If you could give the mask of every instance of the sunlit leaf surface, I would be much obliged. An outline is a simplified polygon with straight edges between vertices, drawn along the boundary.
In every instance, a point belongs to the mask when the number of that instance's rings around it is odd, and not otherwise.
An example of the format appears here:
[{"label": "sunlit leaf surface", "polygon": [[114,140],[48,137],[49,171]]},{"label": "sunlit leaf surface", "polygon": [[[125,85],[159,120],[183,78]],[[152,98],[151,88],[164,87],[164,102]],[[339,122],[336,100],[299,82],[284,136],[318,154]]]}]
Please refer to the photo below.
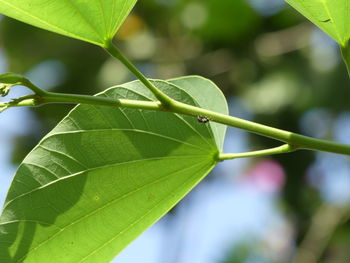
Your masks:
[{"label": "sunlit leaf surface", "polygon": [[[216,127],[216,131],[207,123],[200,123],[193,117],[161,112],[100,106],[78,105],[36,146],[19,167],[8,194],[0,221],[0,262],[48,263],[108,262],[130,242],[168,211],[214,167],[217,162],[215,158],[219,150],[217,145],[221,145],[225,131],[223,127]],[[207,80],[195,76],[171,81],[180,86],[186,83],[186,87],[181,88],[164,81],[153,81],[156,86],[177,100],[194,105],[205,105],[209,108],[221,109],[222,113],[227,114],[226,102],[222,94],[214,84]],[[145,100],[154,100],[153,96],[140,82],[136,81],[112,88],[104,92],[99,96]],[[195,92],[196,88],[212,99],[204,104],[201,92]]]},{"label": "sunlit leaf surface", "polygon": [[302,14],[316,25],[327,33],[335,40],[340,44],[344,46],[350,37],[350,0],[284,0],[287,2]]},{"label": "sunlit leaf surface", "polygon": [[32,25],[67,36],[79,39],[99,45],[103,46],[106,42],[112,38],[129,13],[132,8],[135,4],[137,0],[93,0],[95,1],[84,0],[0,0],[0,13]]}]

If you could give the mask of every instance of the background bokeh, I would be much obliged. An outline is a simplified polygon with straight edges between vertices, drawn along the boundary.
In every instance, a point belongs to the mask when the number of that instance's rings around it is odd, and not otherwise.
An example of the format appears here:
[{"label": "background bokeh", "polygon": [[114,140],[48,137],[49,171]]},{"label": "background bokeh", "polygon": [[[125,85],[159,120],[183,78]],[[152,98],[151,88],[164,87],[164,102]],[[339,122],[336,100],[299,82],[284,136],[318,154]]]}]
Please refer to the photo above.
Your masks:
[{"label": "background bokeh", "polygon": [[[147,77],[164,79],[193,74],[202,75],[212,80],[222,89],[228,100],[231,115],[311,136],[350,144],[350,90],[348,77],[335,42],[280,0],[141,0],[137,5],[117,35],[115,42]],[[299,151],[285,155],[228,161],[222,163],[192,192],[162,219],[142,235],[115,259],[113,263],[266,263],[293,262],[304,263],[323,262],[350,263],[350,158],[346,156],[306,151]],[[93,94],[114,85],[135,79],[122,65],[106,55],[100,48],[35,28],[5,17],[0,17],[0,73],[11,71],[25,75],[42,88],[58,92]],[[38,142],[67,112],[72,105],[48,105],[40,108],[13,108],[0,114],[0,200],[2,204],[16,168],[23,158]],[[277,146],[276,141],[231,128],[226,137],[225,152],[241,152]],[[27,92],[24,88],[18,87],[11,91],[9,97],[17,97]]]}]

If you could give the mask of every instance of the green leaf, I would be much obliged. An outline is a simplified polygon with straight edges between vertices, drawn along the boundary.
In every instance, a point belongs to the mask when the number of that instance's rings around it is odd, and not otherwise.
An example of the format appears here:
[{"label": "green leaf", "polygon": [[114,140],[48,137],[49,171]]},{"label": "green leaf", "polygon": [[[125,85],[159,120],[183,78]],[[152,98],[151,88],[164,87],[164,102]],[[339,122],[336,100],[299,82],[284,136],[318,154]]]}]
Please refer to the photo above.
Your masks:
[{"label": "green leaf", "polygon": [[61,0],[57,1],[39,0],[0,0],[0,13],[13,18],[32,25],[67,36],[90,42],[97,45],[103,46],[112,39],[118,29],[135,4],[137,0],[98,0],[94,1],[84,0]]},{"label": "green leaf", "polygon": [[[216,165],[218,151],[217,140],[222,141],[217,131],[215,137],[210,123],[200,123],[193,117],[164,112],[88,105],[78,105],[36,146],[19,167],[8,194],[0,221],[0,262],[46,263],[50,261],[55,263],[108,262],[135,238],[167,212],[185,195]],[[211,82],[195,77],[173,80],[177,85],[187,84],[192,87],[178,87],[166,81],[152,81],[156,86],[174,99],[193,105],[199,105],[204,103],[201,93],[195,92],[195,84],[202,83],[197,88],[212,97],[212,102],[226,104],[221,92]],[[109,89],[99,95],[118,99],[155,100],[154,96],[138,81]],[[222,114],[227,114],[227,106],[222,106]],[[211,102],[206,105],[214,107]],[[221,131],[222,137],[225,131]]]},{"label": "green leaf", "polygon": [[[211,81],[205,78],[198,76],[186,76],[178,78],[169,80],[168,81],[186,90],[189,94],[195,98],[197,102],[199,107],[210,110],[216,112],[226,112],[228,115],[228,107],[226,101],[226,99],[220,89],[217,88],[215,84]],[[223,150],[223,144],[226,131],[226,125],[214,122],[209,123],[213,132],[216,143],[219,150]]]},{"label": "green leaf", "polygon": [[345,46],[350,37],[350,1],[348,0],[284,0],[287,2],[307,18],[324,31],[328,34],[336,41],[341,45]]}]

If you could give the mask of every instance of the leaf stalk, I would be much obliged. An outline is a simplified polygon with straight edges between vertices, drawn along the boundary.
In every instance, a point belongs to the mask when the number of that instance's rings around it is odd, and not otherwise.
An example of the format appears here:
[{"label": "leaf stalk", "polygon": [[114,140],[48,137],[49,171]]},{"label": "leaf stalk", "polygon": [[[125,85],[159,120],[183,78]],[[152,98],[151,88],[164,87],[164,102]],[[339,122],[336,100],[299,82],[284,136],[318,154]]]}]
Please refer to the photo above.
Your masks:
[{"label": "leaf stalk", "polygon": [[162,107],[166,109],[170,107],[173,104],[174,100],[160,90],[145,77],[134,65],[128,58],[124,56],[120,50],[111,42],[110,41],[108,45],[107,43],[104,47],[107,53],[108,53],[113,57],[117,59],[122,63],[149,89],[161,103]]},{"label": "leaf stalk", "polygon": [[295,148],[288,144],[284,144],[284,145],[278,147],[267,149],[256,151],[241,153],[237,153],[219,154],[218,159],[220,161],[235,159],[239,158],[256,157],[266,156],[269,155],[287,153],[296,150]]}]

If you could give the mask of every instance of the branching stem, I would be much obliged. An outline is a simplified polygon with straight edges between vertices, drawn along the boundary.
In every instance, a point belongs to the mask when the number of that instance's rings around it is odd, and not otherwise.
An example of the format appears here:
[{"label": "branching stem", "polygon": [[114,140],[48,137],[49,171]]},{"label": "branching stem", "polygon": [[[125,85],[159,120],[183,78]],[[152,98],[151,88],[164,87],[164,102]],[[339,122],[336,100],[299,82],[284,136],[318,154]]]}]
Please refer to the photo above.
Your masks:
[{"label": "branching stem", "polygon": [[[22,97],[6,103],[0,103],[0,109],[3,110],[10,107],[23,106],[38,106],[50,103],[57,103],[90,104],[119,107],[135,108],[139,109],[161,111],[165,111],[180,114],[195,116],[206,116],[212,121],[241,129],[283,142],[286,144],[279,147],[258,151],[236,154],[219,154],[218,159],[223,160],[272,154],[289,152],[294,150],[303,149],[316,150],[341,154],[350,155],[350,145],[312,138],[283,130],[215,112],[176,101],[161,91],[148,79],[110,42],[103,48],[111,55],[122,62],[156,97],[160,101],[145,101],[121,99],[114,99],[105,97],[84,95],[55,93],[44,91],[37,87],[28,80],[18,75],[11,73],[3,74],[0,79],[3,83],[13,85],[23,85],[32,90],[35,94]],[[342,48],[343,59],[350,70],[350,51],[348,46]],[[6,94],[6,89],[2,94]]]},{"label": "branching stem", "polygon": [[341,154],[350,155],[350,145],[342,144],[334,142],[323,140],[317,139],[310,137],[301,135],[287,131],[271,127],[253,122],[230,116],[218,113],[189,105],[176,101],[171,110],[172,112],[195,116],[201,115],[208,117],[213,121],[248,131],[260,135],[281,141],[293,146],[294,149],[302,149],[317,150],[321,151],[337,153]]},{"label": "branching stem", "polygon": [[[135,108],[148,110],[163,111],[194,116],[205,116],[210,118],[210,120],[230,126],[246,130],[263,136],[272,138],[286,143],[286,145],[271,149],[247,153],[247,156],[240,154],[239,158],[286,152],[299,149],[305,149],[322,151],[350,155],[350,145],[342,144],[324,140],[317,139],[278,129],[264,125],[234,117],[222,114],[197,107],[179,102],[174,100],[170,108],[164,108],[160,102],[119,99],[115,99],[104,97],[84,95],[55,93],[43,91],[40,95],[36,94],[22,97],[7,103],[0,103],[0,107],[33,106],[38,106],[50,103],[65,103],[80,104],[78,103],[120,107]],[[222,155],[221,159],[233,159],[226,155]]]},{"label": "branching stem", "polygon": [[153,84],[135,67],[133,63],[126,58],[112,42],[111,42],[104,47],[107,52],[113,57],[117,59],[121,62],[139,79],[155,96],[161,103],[164,108],[168,108],[174,101],[174,100],[160,90]]}]

